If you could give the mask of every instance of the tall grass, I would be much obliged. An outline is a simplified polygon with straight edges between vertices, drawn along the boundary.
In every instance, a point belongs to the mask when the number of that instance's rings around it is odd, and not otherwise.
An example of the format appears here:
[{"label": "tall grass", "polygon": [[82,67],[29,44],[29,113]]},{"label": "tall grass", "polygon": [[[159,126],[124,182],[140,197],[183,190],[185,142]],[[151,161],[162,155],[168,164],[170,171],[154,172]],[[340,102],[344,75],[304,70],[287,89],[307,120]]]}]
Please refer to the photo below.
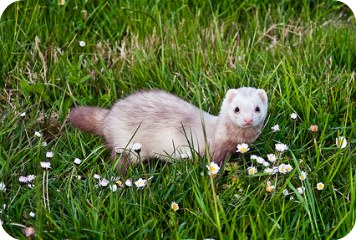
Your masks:
[{"label": "tall grass", "polygon": [[[340,3],[332,1],[202,1],[68,1],[62,6],[56,1],[29,1],[16,2],[5,11],[0,23],[0,120],[0,181],[6,185],[6,191],[0,191],[1,218],[6,232],[17,238],[24,239],[23,228],[35,227],[36,239],[203,239],[337,239],[346,235],[355,224],[355,77],[356,41],[355,20],[350,10]],[[120,176],[123,183],[129,178],[134,181],[140,178],[149,179],[147,186],[142,189],[125,186],[114,192],[108,187],[101,187],[93,176],[97,174],[109,180],[120,177],[113,167],[102,139],[81,132],[71,127],[66,120],[69,109],[76,105],[86,105],[110,107],[115,100],[142,88],[158,88],[171,92],[213,114],[217,114],[226,90],[242,86],[253,86],[266,89],[269,97],[269,113],[264,130],[249,152],[232,157],[215,178],[207,175],[208,158],[193,155],[191,161],[175,161],[165,163],[153,160],[129,169],[127,176]],[[274,144],[278,142],[286,143],[289,149],[278,162],[292,164],[293,170],[287,174],[266,175],[262,167],[249,157],[253,154],[264,157],[270,153],[275,153]],[[36,175],[32,188],[19,181],[19,176]],[[344,150],[335,146],[335,139],[343,135],[349,142]],[[247,174],[247,168],[252,165],[258,167],[258,174],[251,176]],[[51,168],[47,171],[41,168],[40,162],[51,161]],[[265,192],[267,180],[276,188],[270,193]],[[179,204],[180,209],[174,213],[170,206],[173,201]],[[304,182],[298,178],[302,170],[308,173]],[[273,133],[270,128],[278,123],[281,131]],[[319,130],[313,134],[308,128],[315,123]],[[46,151],[54,151],[53,159],[46,159]],[[320,192],[316,188],[318,181],[326,185]],[[79,166],[72,162],[76,157],[83,160]],[[289,118],[292,112],[299,114],[296,120]],[[304,186],[304,194],[298,193],[298,188]],[[284,188],[290,192],[286,197],[283,193]],[[86,42],[84,48],[79,45],[80,41]],[[34,136],[38,130],[43,136]]]}]

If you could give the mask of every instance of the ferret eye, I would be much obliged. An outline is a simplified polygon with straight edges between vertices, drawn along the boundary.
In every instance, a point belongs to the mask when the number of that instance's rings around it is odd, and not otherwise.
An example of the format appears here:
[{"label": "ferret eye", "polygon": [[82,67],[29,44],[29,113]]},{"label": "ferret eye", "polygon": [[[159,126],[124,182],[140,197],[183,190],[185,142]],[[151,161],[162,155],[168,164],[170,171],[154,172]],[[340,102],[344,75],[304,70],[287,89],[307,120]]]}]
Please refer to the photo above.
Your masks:
[{"label": "ferret eye", "polygon": [[237,106],[234,110],[235,113],[238,113],[240,110]]},{"label": "ferret eye", "polygon": [[260,112],[260,108],[258,106],[257,108],[256,106],[255,111],[259,113]]}]

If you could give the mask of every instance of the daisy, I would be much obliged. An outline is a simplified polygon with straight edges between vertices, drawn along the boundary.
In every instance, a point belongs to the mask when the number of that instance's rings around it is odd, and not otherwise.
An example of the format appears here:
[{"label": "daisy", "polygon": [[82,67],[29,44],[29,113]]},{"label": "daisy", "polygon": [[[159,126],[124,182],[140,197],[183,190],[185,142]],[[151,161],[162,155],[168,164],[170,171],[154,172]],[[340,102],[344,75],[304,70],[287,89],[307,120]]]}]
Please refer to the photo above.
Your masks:
[{"label": "daisy", "polygon": [[250,150],[248,146],[248,144],[242,143],[243,144],[238,144],[237,147],[237,151],[235,152],[239,152],[243,154]]},{"label": "daisy", "polygon": [[175,211],[179,210],[179,206],[176,202],[172,202],[171,205],[171,209],[172,207],[173,211],[177,212]]},{"label": "daisy", "polygon": [[49,162],[40,162],[41,167],[47,170],[50,168],[51,163]]},{"label": "daisy", "polygon": [[19,182],[23,183],[27,183],[28,181],[28,177],[24,176],[20,176],[18,180],[19,180]]},{"label": "daisy", "polygon": [[26,116],[26,112],[22,112],[20,115],[20,117],[25,117]]},{"label": "daisy", "polygon": [[99,182],[99,186],[105,187],[108,186],[109,182],[108,180],[104,178],[105,179],[100,180]]},{"label": "daisy", "polygon": [[79,46],[81,47],[85,47],[86,46],[86,42],[84,41],[79,41]]},{"label": "daisy", "polygon": [[291,119],[296,120],[298,116],[297,113],[293,113],[290,115]]},{"label": "daisy", "polygon": [[271,174],[272,174],[273,170],[272,168],[265,168],[264,171],[264,173]]},{"label": "daisy", "polygon": [[48,145],[46,141],[43,141],[42,143],[42,147],[46,147]]},{"label": "daisy", "polygon": [[36,177],[35,175],[28,175],[27,178],[28,182],[32,182]]},{"label": "daisy", "polygon": [[43,136],[42,135],[40,132],[36,131],[35,132],[35,136],[39,137]]},{"label": "daisy", "polygon": [[208,169],[208,175],[214,175],[218,173],[220,168],[215,162],[211,162],[210,165],[206,165],[206,166]]},{"label": "daisy", "polygon": [[249,175],[253,175],[257,173],[258,172],[256,167],[249,167],[247,170]]},{"label": "daisy", "polygon": [[251,155],[250,158],[256,160],[257,160],[258,156],[256,155]]},{"label": "daisy", "polygon": [[98,174],[94,174],[93,178],[94,176],[94,179],[100,179],[100,175]]},{"label": "daisy", "polygon": [[54,154],[53,152],[49,151],[50,152],[46,152],[46,158],[53,158]]},{"label": "daisy", "polygon": [[336,139],[336,144],[338,148],[344,149],[347,145],[347,139],[346,141],[345,137],[341,136],[337,138]]},{"label": "daisy", "polygon": [[77,158],[75,158],[74,161],[75,164],[79,165],[81,163],[81,159]]},{"label": "daisy", "polygon": [[288,146],[286,144],[278,143],[279,144],[275,144],[275,149],[280,152],[282,153],[287,150],[288,150]]},{"label": "daisy", "polygon": [[137,143],[133,144],[133,145],[131,149],[136,152],[138,153],[141,151],[142,145],[140,143]]},{"label": "daisy", "polygon": [[267,158],[269,162],[270,161],[272,163],[276,161],[277,160],[277,156],[274,154],[267,154]]},{"label": "daisy", "polygon": [[306,179],[307,175],[307,173],[303,171],[302,171],[300,176],[299,177],[300,180],[303,181]]},{"label": "daisy", "polygon": [[277,124],[272,127],[271,128],[272,132],[276,132],[280,131],[280,128],[278,124]]},{"label": "daisy", "polygon": [[6,191],[6,187],[4,183],[5,182],[0,182],[0,191],[5,192]]},{"label": "daisy", "polygon": [[31,211],[29,214],[29,216],[34,217],[35,217],[35,213]]},{"label": "daisy", "polygon": [[123,182],[120,180],[116,180],[118,181],[115,181],[116,186],[119,187],[123,187]]},{"label": "daisy", "polygon": [[261,157],[256,157],[256,162],[260,164],[262,164],[266,161]]},{"label": "daisy", "polygon": [[282,193],[284,196],[287,196],[289,193],[290,192],[286,189],[284,189]]},{"label": "daisy", "polygon": [[32,189],[33,187],[34,189],[35,185],[30,183],[26,186],[28,186],[28,188]]},{"label": "daisy", "polygon": [[148,181],[141,178],[138,179],[138,180],[134,182],[137,188],[142,188],[146,186],[147,182]]},{"label": "daisy", "polygon": [[117,185],[115,184],[110,185],[109,187],[112,192],[116,192],[117,190]]},{"label": "daisy", "polygon": [[285,167],[287,172],[291,172],[293,168],[290,164],[286,164]]},{"label": "daisy", "polygon": [[286,174],[287,172],[286,164],[280,164],[278,168],[278,171],[281,173]]},{"label": "daisy", "polygon": [[298,187],[297,190],[299,193],[299,194],[303,195],[301,194],[304,194],[305,190],[305,187]]},{"label": "daisy", "polygon": [[270,163],[266,161],[265,161],[262,163],[264,167],[269,167],[270,165]]},{"label": "daisy", "polygon": [[314,133],[318,131],[318,126],[316,125],[311,125],[310,127],[310,131]]},{"label": "daisy", "polygon": [[320,183],[317,183],[317,188],[316,186],[317,190],[319,190],[319,191],[324,189],[324,184],[322,182],[318,182]]},{"label": "daisy", "polygon": [[125,182],[125,184],[127,187],[131,187],[132,185],[132,180],[131,179],[127,179]]}]

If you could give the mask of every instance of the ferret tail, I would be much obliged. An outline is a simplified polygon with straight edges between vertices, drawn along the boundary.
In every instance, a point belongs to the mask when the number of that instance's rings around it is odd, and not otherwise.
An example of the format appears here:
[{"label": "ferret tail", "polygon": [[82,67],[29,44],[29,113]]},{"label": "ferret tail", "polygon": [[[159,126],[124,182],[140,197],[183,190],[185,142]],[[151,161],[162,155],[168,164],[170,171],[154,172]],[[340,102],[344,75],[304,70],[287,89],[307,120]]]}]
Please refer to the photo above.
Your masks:
[{"label": "ferret tail", "polygon": [[69,120],[73,126],[82,130],[86,132],[92,133],[103,136],[103,127],[102,125],[104,120],[106,116],[109,111],[105,109],[101,108],[93,107],[78,107],[70,110],[69,116]]}]

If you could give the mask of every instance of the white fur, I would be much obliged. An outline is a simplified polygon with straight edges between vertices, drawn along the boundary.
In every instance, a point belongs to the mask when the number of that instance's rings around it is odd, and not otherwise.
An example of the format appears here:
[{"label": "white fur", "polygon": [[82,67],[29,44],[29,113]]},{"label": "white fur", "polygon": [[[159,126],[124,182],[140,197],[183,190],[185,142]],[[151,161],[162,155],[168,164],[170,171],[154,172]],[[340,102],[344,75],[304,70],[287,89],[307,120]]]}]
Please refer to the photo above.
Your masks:
[{"label": "white fur", "polygon": [[[102,111],[102,121],[96,124],[101,127],[102,133],[109,147],[114,150],[123,149],[127,152],[131,152],[130,157],[131,162],[136,162],[140,159],[148,159],[154,157],[165,159],[170,156],[177,157],[182,156],[186,157],[191,154],[190,147],[194,147],[195,151],[201,154],[205,154],[205,149],[208,144],[214,161],[221,163],[227,155],[235,151],[237,143],[253,143],[260,133],[267,113],[268,101],[266,92],[262,89],[248,88],[241,88],[228,90],[222,105],[219,116],[214,116],[171,94],[158,90],[142,91],[131,95],[116,102],[110,110],[106,112]],[[142,147],[140,153],[130,151],[134,143],[140,143]],[[236,107],[240,108],[239,113],[235,112]],[[261,108],[259,112],[255,111],[257,107]],[[207,136],[204,136],[204,127]],[[247,119],[249,123],[243,122]]]}]

